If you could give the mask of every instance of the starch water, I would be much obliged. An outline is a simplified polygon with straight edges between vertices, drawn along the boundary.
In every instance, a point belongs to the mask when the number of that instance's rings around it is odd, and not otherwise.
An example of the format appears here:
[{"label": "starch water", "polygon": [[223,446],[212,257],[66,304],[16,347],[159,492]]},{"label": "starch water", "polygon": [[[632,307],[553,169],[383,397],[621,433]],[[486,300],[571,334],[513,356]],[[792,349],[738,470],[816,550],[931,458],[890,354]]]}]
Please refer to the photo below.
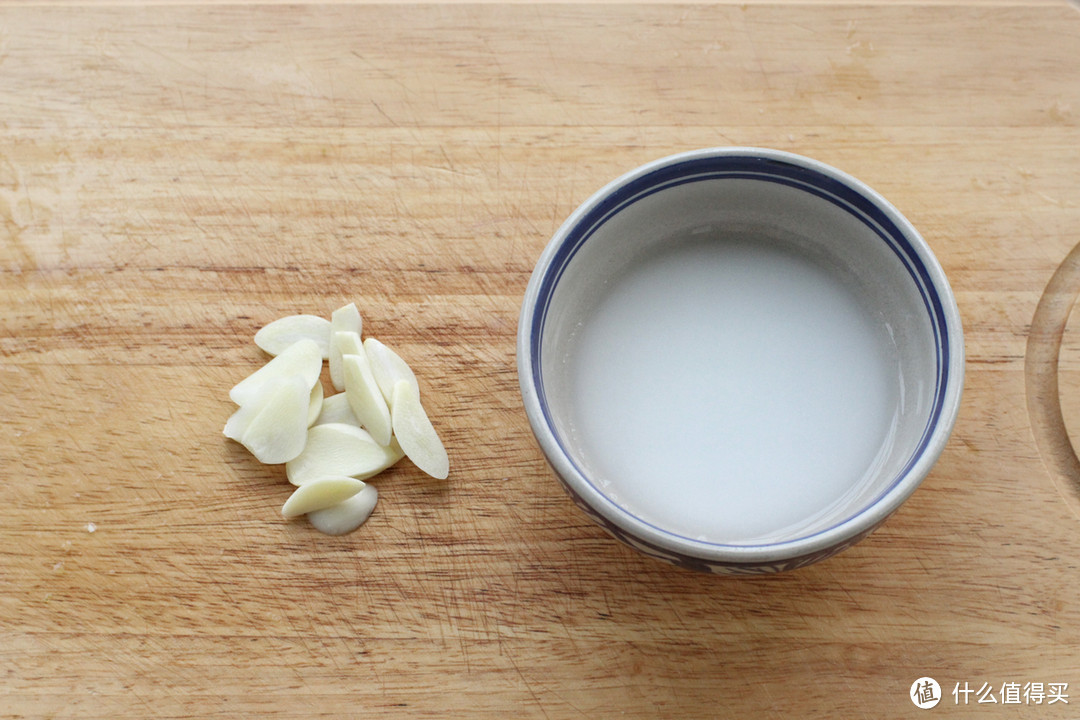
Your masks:
[{"label": "starch water", "polygon": [[648,522],[694,539],[716,542],[761,542],[827,509],[863,478],[886,438],[896,405],[898,372],[888,333],[856,296],[840,272],[783,245],[760,238],[739,240],[711,238],[680,241],[632,266],[606,290],[593,313],[583,320],[567,356],[575,410],[572,432],[584,460],[606,496]]}]

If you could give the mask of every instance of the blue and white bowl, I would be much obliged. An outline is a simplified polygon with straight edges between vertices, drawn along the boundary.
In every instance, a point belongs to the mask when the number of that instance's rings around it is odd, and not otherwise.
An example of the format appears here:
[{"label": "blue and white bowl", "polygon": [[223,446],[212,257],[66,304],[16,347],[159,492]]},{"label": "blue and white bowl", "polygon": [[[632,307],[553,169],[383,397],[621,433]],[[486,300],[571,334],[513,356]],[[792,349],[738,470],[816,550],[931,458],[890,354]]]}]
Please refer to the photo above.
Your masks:
[{"label": "blue and white bowl", "polygon": [[518,368],[524,407],[542,451],[574,502],[612,535],[645,554],[696,570],[732,574],[753,574],[795,569],[828,557],[863,539],[901,505],[925,478],[945,447],[958,413],[965,369],[962,330],[955,299],[938,261],[914,227],[878,193],[843,172],[799,155],[756,148],[714,148],[679,154],[649,163],[615,180],[588,199],[561,226],[540,256],[522,304],[518,336]]}]

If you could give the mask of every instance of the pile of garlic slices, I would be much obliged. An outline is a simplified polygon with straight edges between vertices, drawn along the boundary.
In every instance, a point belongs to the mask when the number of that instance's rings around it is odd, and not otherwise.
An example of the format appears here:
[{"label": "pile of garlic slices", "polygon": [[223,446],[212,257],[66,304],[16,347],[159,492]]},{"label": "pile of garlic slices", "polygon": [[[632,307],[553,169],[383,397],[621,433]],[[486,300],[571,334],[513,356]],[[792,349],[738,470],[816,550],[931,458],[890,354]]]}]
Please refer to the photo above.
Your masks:
[{"label": "pile of garlic slices", "polygon": [[[422,406],[416,376],[401,356],[374,338],[361,339],[362,319],[354,302],[333,312],[330,320],[312,315],[295,315],[276,320],[255,333],[255,343],[274,358],[231,389],[229,398],[240,407],[226,422],[224,435],[244,445],[261,463],[285,465],[287,478],[296,488],[281,510],[286,519],[305,515],[317,530],[334,536],[353,531],[368,519],[377,501],[377,488],[364,482],[407,456],[417,467],[435,478],[445,479],[449,471],[448,455]],[[320,377],[326,360],[335,394],[325,395]]]}]

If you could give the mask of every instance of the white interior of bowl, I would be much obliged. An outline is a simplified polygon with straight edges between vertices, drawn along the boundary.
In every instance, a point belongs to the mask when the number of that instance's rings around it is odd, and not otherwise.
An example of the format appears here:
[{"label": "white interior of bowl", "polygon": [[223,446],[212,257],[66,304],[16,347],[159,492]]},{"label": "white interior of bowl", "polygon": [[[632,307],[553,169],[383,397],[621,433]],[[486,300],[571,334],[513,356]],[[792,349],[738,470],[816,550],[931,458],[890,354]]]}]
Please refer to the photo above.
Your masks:
[{"label": "white interior of bowl", "polygon": [[[598,225],[570,258],[547,306],[540,347],[544,393],[554,433],[588,488],[645,526],[688,540],[731,545],[757,545],[790,542],[822,532],[853,517],[880,498],[906,470],[927,430],[935,394],[936,342],[923,295],[901,256],[867,222],[836,203],[787,184],[744,178],[714,178],[682,183],[638,197]],[[745,295],[714,295],[756,303],[753,309],[693,305],[697,291],[675,284],[657,297],[683,292],[686,312],[671,312],[673,328],[701,317],[702,355],[682,337],[678,353],[665,346],[664,324],[656,318],[611,340],[626,345],[601,356],[589,332],[619,308],[619,290],[647,276],[652,265],[683,252],[702,253],[704,264],[689,260],[690,273],[708,296],[714,289],[707,267],[721,268],[715,281],[750,289]],[[583,426],[599,420],[582,408],[599,408],[610,420],[609,434],[618,439],[621,426],[629,437],[653,416],[668,387],[694,387],[685,374],[708,369],[700,397],[691,412],[668,406],[665,424],[651,428],[622,454],[609,442],[595,442]],[[874,421],[882,426],[870,432],[854,413],[868,411],[857,385],[862,370],[843,348],[829,348],[828,338],[844,338],[855,307],[863,324],[860,337],[874,346]],[[585,351],[624,369],[622,390],[596,389],[581,369]],[[755,318],[755,345],[733,362],[726,329],[733,316]],[[611,456],[635,454],[637,466],[656,458],[655,483],[638,478],[629,492],[623,467]],[[775,339],[759,335],[769,321],[770,286],[788,299],[776,307],[782,343],[773,355],[761,347]],[[836,286],[822,287],[801,302],[788,289],[799,285],[801,269]],[[781,370],[784,377],[754,372],[753,351]],[[859,435],[857,452],[849,452],[841,434]],[[821,403],[802,392],[820,379]],[[745,256],[751,259],[742,272],[723,264]],[[797,342],[785,344],[794,334],[804,338],[806,351]],[[748,463],[726,462],[737,455],[752,458]],[[844,373],[852,373],[853,388],[843,384]],[[796,383],[784,391],[778,382]]]}]

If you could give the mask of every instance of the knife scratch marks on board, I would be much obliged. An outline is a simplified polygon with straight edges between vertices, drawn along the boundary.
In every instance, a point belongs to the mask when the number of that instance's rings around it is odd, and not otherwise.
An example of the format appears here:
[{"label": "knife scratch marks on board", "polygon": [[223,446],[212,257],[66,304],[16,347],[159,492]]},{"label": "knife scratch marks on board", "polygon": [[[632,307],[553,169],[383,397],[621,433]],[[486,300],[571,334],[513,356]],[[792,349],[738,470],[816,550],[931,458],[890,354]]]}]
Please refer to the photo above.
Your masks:
[{"label": "knife scratch marks on board", "polygon": [[12,269],[23,271],[37,269],[36,257],[31,248],[22,237],[22,232],[26,227],[17,220],[12,206],[0,195],[0,239],[6,239],[16,251]]},{"label": "knife scratch marks on board", "polygon": [[177,84],[176,90],[179,100],[180,108],[185,124],[191,125],[192,123],[185,96],[182,88]]},{"label": "knife scratch marks on board", "polygon": [[515,659],[512,651],[505,653],[505,656],[515,672],[524,685],[526,690],[530,695],[533,701],[534,705],[542,711],[545,718],[549,718],[550,716],[547,711],[545,705],[520,667]]},{"label": "knife scratch marks on board", "polygon": [[445,166],[425,164],[422,167],[432,170],[456,176],[467,177],[476,177],[476,176],[458,169],[453,162],[447,153],[444,145],[438,144],[438,150],[445,162]]},{"label": "knife scratch marks on board", "polygon": [[770,75],[765,67],[762,55],[758,48],[754,38],[754,34],[748,26],[745,16],[742,16],[742,31],[751,50],[751,58],[755,62],[765,88],[768,91],[772,92],[772,85],[770,79]]},{"label": "knife scratch marks on board", "polygon": [[133,44],[138,46],[163,59],[179,67],[200,78],[205,78],[207,74],[204,69],[186,62],[179,57],[165,52],[158,47],[152,46],[140,40],[132,40]]},{"label": "knife scratch marks on board", "polygon": [[[147,717],[153,717],[157,713],[158,709],[151,704],[148,700],[141,695],[138,689],[137,690],[134,683],[129,689],[129,696],[134,698],[138,701],[139,705],[145,709]],[[135,662],[138,662],[137,657]]]}]

